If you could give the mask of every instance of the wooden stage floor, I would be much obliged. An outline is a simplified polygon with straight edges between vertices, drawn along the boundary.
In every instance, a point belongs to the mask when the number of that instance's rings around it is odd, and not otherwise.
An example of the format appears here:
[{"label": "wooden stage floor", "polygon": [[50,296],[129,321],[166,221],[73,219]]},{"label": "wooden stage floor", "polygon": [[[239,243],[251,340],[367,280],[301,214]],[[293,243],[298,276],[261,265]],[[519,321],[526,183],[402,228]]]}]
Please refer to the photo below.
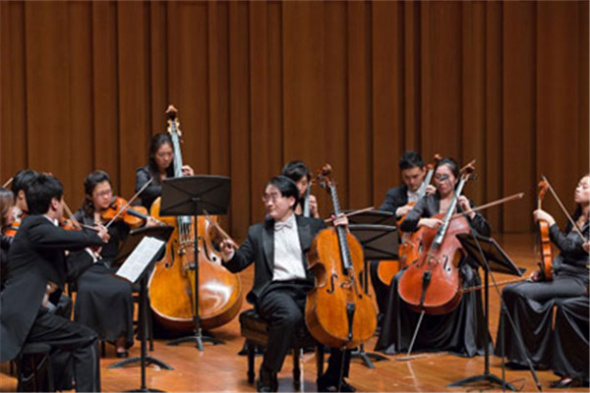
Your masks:
[{"label": "wooden stage floor", "polygon": [[[230,323],[211,332],[217,337],[226,341],[225,345],[213,346],[207,343],[202,353],[189,343],[179,347],[167,347],[164,340],[156,340],[155,351],[150,354],[172,366],[175,370],[169,371],[152,366],[147,368],[147,387],[173,392],[252,392],[256,390],[254,386],[248,384],[246,377],[247,363],[246,358],[237,355],[243,343],[240,333],[237,318]],[[359,359],[352,362],[350,382],[360,391],[369,392],[414,392],[467,391],[469,388],[445,388],[449,383],[470,376],[482,374],[484,366],[484,358],[480,356],[468,359],[450,355],[439,355],[415,359],[411,361],[396,361],[399,356],[388,356],[388,360],[375,363],[375,369],[366,368]],[[111,370],[106,368],[117,361],[112,346],[107,346],[107,356],[101,360],[101,378],[103,391],[122,391],[140,388],[140,369],[137,365]],[[533,237],[528,235],[503,235],[496,238],[516,264],[529,270],[535,266]],[[528,370],[506,370],[506,380],[523,391],[538,391]],[[302,391],[316,391],[316,378],[314,354],[304,354]],[[289,355],[280,374],[280,391],[293,391],[292,359]],[[498,295],[492,288],[490,299],[490,330],[494,339],[497,330],[499,303]],[[17,381],[5,373],[6,366],[0,376],[0,391],[15,391]],[[537,371],[543,390],[550,391],[549,383],[558,378],[550,371]],[[490,356],[491,372],[497,376],[502,375],[500,358]],[[244,289],[250,289],[254,270],[250,268],[242,274]],[[131,356],[139,355],[139,342],[130,351]],[[376,337],[367,343],[367,350],[373,349]],[[498,274],[496,280],[501,281],[510,277]],[[256,357],[256,368],[260,363],[262,358]],[[586,392],[587,388],[572,390]]]}]

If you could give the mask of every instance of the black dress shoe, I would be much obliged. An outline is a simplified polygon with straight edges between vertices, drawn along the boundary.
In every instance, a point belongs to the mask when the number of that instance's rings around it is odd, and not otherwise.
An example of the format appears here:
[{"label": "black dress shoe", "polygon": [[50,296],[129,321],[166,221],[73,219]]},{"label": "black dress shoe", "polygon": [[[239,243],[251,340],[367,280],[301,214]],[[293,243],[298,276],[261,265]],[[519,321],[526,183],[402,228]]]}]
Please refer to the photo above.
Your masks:
[{"label": "black dress shoe", "polygon": [[257,392],[278,392],[278,377],[276,372],[267,371],[262,368],[260,370],[259,377],[257,381]]},{"label": "black dress shoe", "polygon": [[119,358],[128,358],[129,356],[128,351],[126,350],[122,352],[117,351],[116,353],[116,357]]},{"label": "black dress shoe", "polygon": [[582,387],[583,386],[582,381],[570,378],[562,378],[561,380],[555,381],[551,383],[550,382],[550,387],[553,388],[561,389],[570,388]]},{"label": "black dress shoe", "polygon": [[356,392],[356,388],[355,388],[344,380],[343,379],[340,385],[340,390],[338,390],[338,382],[330,378],[325,375],[317,379],[317,388],[318,392],[339,392],[337,391],[351,393]]}]

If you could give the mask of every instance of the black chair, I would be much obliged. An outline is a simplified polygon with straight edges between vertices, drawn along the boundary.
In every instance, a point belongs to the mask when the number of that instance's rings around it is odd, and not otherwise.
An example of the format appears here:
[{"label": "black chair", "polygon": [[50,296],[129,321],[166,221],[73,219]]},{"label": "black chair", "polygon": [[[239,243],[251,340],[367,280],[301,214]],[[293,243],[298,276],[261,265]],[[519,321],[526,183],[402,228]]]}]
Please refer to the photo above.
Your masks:
[{"label": "black chair", "polygon": [[[253,384],[255,380],[255,358],[257,345],[265,347],[268,341],[268,324],[258,315],[254,309],[243,311],[239,316],[241,334],[246,340],[248,367],[247,375],[249,384]],[[324,351],[324,346],[318,343],[309,333],[305,327],[303,327],[297,331],[292,348],[293,350],[293,382],[296,389],[301,388],[301,358],[304,348],[312,347],[316,347],[316,356],[317,376],[323,375]]]},{"label": "black chair", "polygon": [[40,343],[25,344],[16,360],[17,366],[17,381],[18,379],[17,391],[22,392],[55,392],[55,390],[51,366],[50,356],[51,348],[48,344]]}]

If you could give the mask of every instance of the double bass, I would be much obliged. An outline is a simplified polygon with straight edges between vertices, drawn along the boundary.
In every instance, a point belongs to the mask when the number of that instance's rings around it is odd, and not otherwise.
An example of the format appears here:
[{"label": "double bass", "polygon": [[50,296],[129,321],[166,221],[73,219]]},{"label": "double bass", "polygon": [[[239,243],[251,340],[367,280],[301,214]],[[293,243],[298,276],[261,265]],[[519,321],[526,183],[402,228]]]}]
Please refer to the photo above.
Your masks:
[{"label": "double bass", "polygon": [[464,215],[454,216],[458,200],[467,181],[472,178],[474,170],[473,161],[461,170],[461,177],[453,199],[446,213],[433,216],[442,219],[443,223],[438,229],[424,228],[422,240],[426,251],[415,261],[409,265],[400,280],[398,287],[399,295],[409,308],[415,311],[435,315],[445,314],[456,308],[462,298],[462,280],[460,276],[458,266],[459,262],[464,256],[464,252],[459,241],[456,237],[457,234],[470,232],[470,226]]},{"label": "double bass", "polygon": [[[373,337],[377,325],[376,310],[371,297],[367,294],[360,279],[364,274],[364,261],[362,248],[358,240],[342,226],[321,230],[314,239],[308,255],[309,266],[315,277],[316,285],[308,294],[305,311],[305,319],[308,329],[314,338],[323,344],[335,348],[353,348]],[[331,178],[331,167],[326,163],[318,176],[318,183],[329,190],[332,198],[334,213],[337,217],[341,212],[335,184]]]},{"label": "double bass", "polygon": [[[166,247],[165,257],[156,263],[148,283],[151,307],[158,322],[166,328],[178,332],[188,332],[194,328],[194,308],[196,290],[194,277],[195,268],[199,268],[198,309],[202,329],[206,330],[220,326],[232,320],[240,310],[243,297],[240,277],[227,271],[221,264],[222,257],[216,245],[217,232],[204,216],[199,216],[197,239],[198,261],[194,261],[195,234],[192,217],[185,216],[173,217],[160,217],[161,198],[157,198],[151,206],[151,215],[156,219],[175,228]],[[182,157],[180,147],[180,133],[176,109],[171,105],[167,110],[168,120],[168,131],[172,139],[174,156],[174,177],[182,177]],[[211,220],[217,221],[217,216],[212,216]]]}]

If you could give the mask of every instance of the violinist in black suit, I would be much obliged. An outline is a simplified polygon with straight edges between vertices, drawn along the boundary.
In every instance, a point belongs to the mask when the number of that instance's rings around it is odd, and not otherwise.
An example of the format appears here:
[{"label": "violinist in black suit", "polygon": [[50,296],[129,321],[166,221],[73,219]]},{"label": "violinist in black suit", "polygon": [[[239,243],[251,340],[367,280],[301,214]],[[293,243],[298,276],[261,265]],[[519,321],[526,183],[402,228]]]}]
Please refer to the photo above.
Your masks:
[{"label": "violinist in black suit", "polygon": [[[307,294],[314,286],[314,279],[308,268],[306,257],[314,236],[326,226],[322,220],[300,216],[294,213],[299,197],[299,191],[295,182],[284,176],[270,178],[262,198],[266,208],[267,221],[249,227],[247,240],[235,251],[236,245],[229,240],[222,242],[221,247],[225,267],[236,273],[241,271],[254,262],[255,266],[253,289],[247,294],[247,300],[254,305],[259,315],[269,323],[269,340],[260,371],[257,386],[258,391],[265,392],[277,391],[278,387],[277,375],[290,348],[294,334],[304,322],[304,310]],[[336,391],[340,381],[340,366],[343,358],[340,350],[333,350],[327,372],[317,379],[318,391]],[[355,388],[341,380],[341,392],[354,392]],[[347,351],[344,356],[345,368],[344,376],[347,376],[350,357]],[[348,221],[345,217],[340,217],[334,221],[334,225],[347,225]]]},{"label": "violinist in black suit", "polygon": [[74,375],[77,391],[100,391],[100,377],[99,362],[96,345],[97,337],[93,331],[81,325],[49,312],[46,306],[49,296],[58,296],[69,275],[66,263],[65,250],[80,250],[87,253],[87,258],[77,258],[79,272],[84,266],[89,267],[95,260],[91,251],[82,249],[91,246],[98,247],[108,240],[106,228],[97,226],[97,233],[69,232],[58,227],[59,220],[63,215],[63,187],[60,181],[52,176],[41,174],[32,181],[26,190],[26,198],[30,215],[24,219],[10,249],[9,256],[8,275],[5,288],[0,297],[1,314],[0,323],[0,361],[12,360],[18,355],[25,343],[39,342],[49,344],[53,351],[71,351],[74,359]]}]

